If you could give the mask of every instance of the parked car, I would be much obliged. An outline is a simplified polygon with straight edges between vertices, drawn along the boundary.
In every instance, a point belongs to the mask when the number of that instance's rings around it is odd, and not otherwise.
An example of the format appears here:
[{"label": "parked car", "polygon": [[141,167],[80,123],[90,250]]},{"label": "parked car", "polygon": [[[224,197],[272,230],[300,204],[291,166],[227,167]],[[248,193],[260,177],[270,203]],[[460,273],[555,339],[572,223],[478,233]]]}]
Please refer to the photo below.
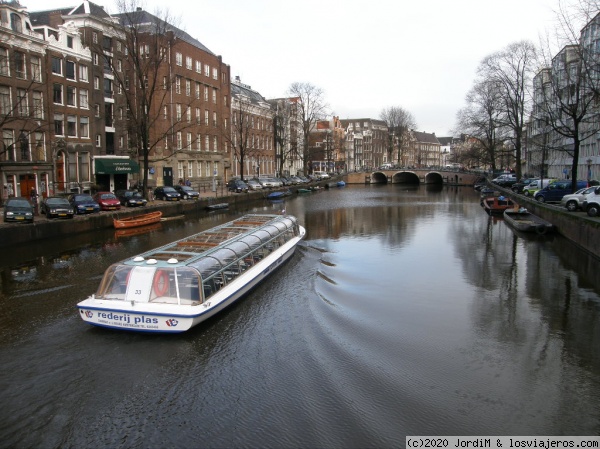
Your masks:
[{"label": "parked car", "polygon": [[534,180],[538,178],[522,178],[521,180],[511,186],[511,190],[516,193],[523,193],[523,189],[531,183]]},{"label": "parked car", "polygon": [[88,194],[72,194],[69,198],[69,202],[74,209],[76,214],[83,214],[100,212],[100,207],[98,203]]},{"label": "parked car", "polygon": [[185,200],[190,199],[198,200],[200,197],[200,192],[196,191],[190,187],[185,185],[177,185],[173,188],[181,195],[181,198]]},{"label": "parked car", "polygon": [[121,205],[128,207],[146,206],[147,201],[138,190],[119,190],[115,192],[115,196],[120,200]]},{"label": "parked car", "polygon": [[587,195],[582,204],[582,209],[587,212],[588,216],[592,217],[596,217],[600,216],[600,187],[596,187],[593,192]]},{"label": "parked car", "polygon": [[248,186],[243,180],[239,179],[232,179],[228,181],[227,186],[228,191],[239,193],[244,192],[248,192],[249,188]]},{"label": "parked car", "polygon": [[596,188],[595,186],[583,188],[572,194],[568,194],[564,196],[561,200],[561,206],[565,207],[568,211],[572,212],[576,211],[582,207],[582,204],[588,194],[593,193]]},{"label": "parked car", "polygon": [[98,203],[100,207],[100,210],[106,210],[104,211],[113,210],[120,210],[121,206],[120,200],[111,192],[97,192],[93,197],[94,201]]},{"label": "parked car", "polygon": [[251,179],[246,181],[247,185],[248,185],[249,189],[254,190],[260,190],[263,188],[261,184],[256,180],[255,179]]},{"label": "parked car", "polygon": [[48,219],[55,218],[68,218],[73,219],[75,212],[73,207],[65,197],[47,197],[42,201],[40,209],[42,214],[45,214]]},{"label": "parked car", "polygon": [[179,193],[172,187],[168,186],[164,186],[155,188],[154,194],[155,198],[160,199],[164,201],[179,201],[181,197]]},{"label": "parked car", "polygon": [[34,219],[34,210],[32,205],[28,199],[24,197],[13,197],[8,199],[4,206],[4,222],[8,222],[12,221],[19,222],[26,222],[33,223]]},{"label": "parked car", "polygon": [[327,179],[331,177],[329,175],[327,172],[323,171],[314,171],[313,175],[314,175],[317,180]]},{"label": "parked car", "polygon": [[[562,197],[573,192],[572,187],[572,180],[561,180],[549,184],[549,185],[535,193],[534,198],[540,202],[557,202],[561,201]],[[576,190],[589,186],[587,181],[578,180],[576,183]]]},{"label": "parked car", "polygon": [[526,196],[533,197],[538,190],[540,190],[556,180],[554,179],[543,179],[543,183],[539,178],[531,181],[523,190],[523,194]]},{"label": "parked car", "polygon": [[492,180],[492,184],[493,183],[501,187],[510,187],[515,184],[516,184],[518,180],[517,179],[515,175],[511,174],[502,174]]},{"label": "parked car", "polygon": [[261,177],[260,177],[255,180],[260,183],[263,188],[271,188],[282,187],[282,182],[278,181],[273,178]]}]

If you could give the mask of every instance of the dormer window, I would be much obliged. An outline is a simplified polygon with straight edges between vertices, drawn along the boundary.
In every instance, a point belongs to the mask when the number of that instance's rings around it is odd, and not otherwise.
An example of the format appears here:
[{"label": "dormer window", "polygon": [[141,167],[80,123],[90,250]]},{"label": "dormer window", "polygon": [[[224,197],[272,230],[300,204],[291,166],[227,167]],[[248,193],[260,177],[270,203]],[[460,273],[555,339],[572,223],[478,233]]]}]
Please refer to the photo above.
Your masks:
[{"label": "dormer window", "polygon": [[74,49],[74,40],[72,36],[67,36],[67,47],[72,49],[73,47]]},{"label": "dormer window", "polygon": [[10,26],[13,31],[18,32],[22,32],[22,21],[20,16],[14,13],[13,12],[10,16],[11,22]]}]

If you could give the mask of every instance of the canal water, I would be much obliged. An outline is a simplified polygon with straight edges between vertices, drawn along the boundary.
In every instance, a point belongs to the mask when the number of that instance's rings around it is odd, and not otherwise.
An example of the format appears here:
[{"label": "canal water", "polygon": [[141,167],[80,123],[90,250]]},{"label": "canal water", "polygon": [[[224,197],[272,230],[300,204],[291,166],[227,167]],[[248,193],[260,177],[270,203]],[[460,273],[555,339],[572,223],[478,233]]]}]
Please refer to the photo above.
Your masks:
[{"label": "canal water", "polygon": [[[516,235],[501,219],[489,217],[480,207],[478,194],[471,187],[348,186],[292,197],[280,203],[256,202],[244,210],[224,210],[165,222],[149,233],[119,237],[114,229],[2,251],[0,267],[0,446],[15,448],[259,448],[402,448],[407,435],[599,435],[600,431],[600,281],[597,261],[560,237]],[[95,291],[105,268],[113,262],[229,220],[245,213],[280,213],[284,208],[307,228],[307,236],[292,259],[263,284],[231,308],[182,335],[146,335],[95,328],[80,320],[75,303]]]}]

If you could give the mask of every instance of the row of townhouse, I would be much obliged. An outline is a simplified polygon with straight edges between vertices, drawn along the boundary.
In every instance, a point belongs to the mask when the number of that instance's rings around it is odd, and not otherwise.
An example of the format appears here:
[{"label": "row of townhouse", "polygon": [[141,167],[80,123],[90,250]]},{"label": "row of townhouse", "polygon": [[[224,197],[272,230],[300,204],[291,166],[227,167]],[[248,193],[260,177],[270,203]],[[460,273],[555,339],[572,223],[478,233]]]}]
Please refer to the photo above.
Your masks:
[{"label": "row of townhouse", "polygon": [[[0,5],[0,124],[2,135],[0,154],[0,176],[3,200],[9,196],[28,196],[33,189],[43,196],[100,190],[115,190],[128,187],[142,179],[145,169],[148,185],[172,184],[174,179],[193,178],[199,183],[223,179],[229,166],[229,147],[223,135],[230,121],[230,68],[216,55],[199,42],[177,28],[165,26],[164,47],[154,48],[151,33],[136,36],[134,45],[121,15],[111,16],[101,7],[87,0],[72,8],[33,12],[14,1],[2,1]],[[162,58],[159,70],[141,80],[132,65],[132,51],[139,51],[138,60],[154,58],[154,50],[158,50]],[[134,108],[146,108],[149,133],[141,144]],[[161,20],[139,9],[127,19],[142,24]],[[154,102],[142,101],[144,88],[154,82]],[[148,160],[144,162],[140,148],[148,148]]]},{"label": "row of townhouse", "polygon": [[3,200],[10,196],[28,196],[33,190],[43,196],[128,188],[134,184],[151,187],[189,181],[197,188],[212,188],[234,176],[244,176],[307,174],[305,170],[350,171],[372,168],[388,163],[410,166],[440,165],[440,145],[433,134],[411,132],[408,144],[401,145],[382,121],[367,118],[341,120],[337,117],[314,123],[306,155],[299,98],[266,99],[238,78],[231,80],[230,67],[218,56],[188,34],[139,8],[129,13],[110,15],[100,6],[86,0],[73,7],[31,12],[17,2],[4,0],[0,4],[0,173]]},{"label": "row of townhouse", "polygon": [[524,172],[531,175],[562,179],[573,179],[575,168],[577,178],[584,180],[600,180],[600,122],[599,118],[600,94],[600,13],[584,26],[580,34],[579,42],[564,46],[552,59],[549,65],[538,72],[533,78],[533,104],[530,118],[527,125],[527,145],[523,160]]}]

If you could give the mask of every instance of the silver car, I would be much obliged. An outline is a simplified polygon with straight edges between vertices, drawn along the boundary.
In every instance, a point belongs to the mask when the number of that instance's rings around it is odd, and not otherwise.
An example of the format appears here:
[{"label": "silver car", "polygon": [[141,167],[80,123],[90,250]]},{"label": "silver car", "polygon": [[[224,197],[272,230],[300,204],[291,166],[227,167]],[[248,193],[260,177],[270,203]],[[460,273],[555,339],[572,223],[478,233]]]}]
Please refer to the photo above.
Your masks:
[{"label": "silver car", "polygon": [[261,190],[263,187],[259,182],[253,179],[249,179],[251,180],[247,180],[246,183],[248,186],[250,190]]},{"label": "silver car", "polygon": [[564,195],[561,200],[561,206],[565,207],[569,212],[574,212],[581,208],[583,202],[588,194],[593,193],[597,186],[593,186],[591,187],[586,187],[579,190],[572,194]]}]

